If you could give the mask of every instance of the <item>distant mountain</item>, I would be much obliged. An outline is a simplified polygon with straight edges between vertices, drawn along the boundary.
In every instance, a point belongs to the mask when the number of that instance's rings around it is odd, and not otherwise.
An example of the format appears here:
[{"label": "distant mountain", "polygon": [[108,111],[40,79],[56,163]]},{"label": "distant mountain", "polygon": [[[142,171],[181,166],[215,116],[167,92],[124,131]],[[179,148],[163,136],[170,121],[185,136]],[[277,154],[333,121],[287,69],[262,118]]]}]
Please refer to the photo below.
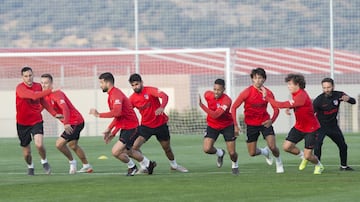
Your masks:
[{"label": "distant mountain", "polygon": [[[329,1],[299,0],[160,0],[150,1],[138,0],[138,13],[139,47],[183,48],[188,47],[284,47],[321,47],[328,48],[330,44]],[[9,48],[70,47],[94,47],[103,48],[114,47],[135,48],[134,1],[130,0],[79,0],[75,1],[67,0],[27,0],[0,0],[0,47]],[[356,0],[334,1],[334,36],[335,48],[357,52],[360,53],[360,1]]]}]

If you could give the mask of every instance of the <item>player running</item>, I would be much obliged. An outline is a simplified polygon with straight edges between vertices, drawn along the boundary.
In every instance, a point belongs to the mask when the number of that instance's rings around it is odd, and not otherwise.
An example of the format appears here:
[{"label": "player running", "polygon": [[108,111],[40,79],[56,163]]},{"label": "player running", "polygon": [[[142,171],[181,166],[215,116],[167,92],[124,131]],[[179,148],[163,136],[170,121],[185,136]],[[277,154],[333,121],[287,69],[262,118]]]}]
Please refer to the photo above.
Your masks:
[{"label": "player running", "polygon": [[224,149],[215,148],[214,144],[218,137],[220,133],[223,135],[232,164],[232,172],[235,176],[239,174],[238,161],[238,155],[236,152],[236,147],[235,143],[236,137],[234,131],[234,124],[233,119],[229,111],[232,101],[230,97],[224,93],[225,89],[225,81],[222,79],[216,79],[214,83],[213,92],[207,90],[204,94],[204,96],[208,106],[204,105],[201,100],[201,96],[199,96],[199,105],[207,114],[207,127],[203,143],[203,149],[205,153],[210,154],[216,154],[218,157],[217,162],[217,166],[220,168],[223,164],[223,158],[225,154]]},{"label": "player running", "polygon": [[[253,84],[241,92],[235,101],[231,108],[231,113],[234,121],[235,129],[235,133],[239,135],[240,129],[237,120],[237,116],[236,112],[237,108],[241,106],[242,103],[244,103],[244,119],[246,126],[247,142],[247,146],[249,155],[253,157],[261,154],[265,156],[266,162],[270,165],[272,165],[273,161],[269,151],[270,149],[275,158],[276,166],[276,173],[283,173],[284,171],[283,164],[280,157],[280,153],[278,148],[276,145],[275,133],[272,125],[275,121],[279,113],[279,109],[273,106],[273,115],[271,118],[267,110],[268,102],[262,98],[262,94],[260,90],[266,80],[266,71],[262,68],[257,68],[252,70],[250,75]],[[259,138],[260,132],[267,143],[267,147],[259,149],[257,146],[258,136]],[[269,89],[265,88],[269,97],[274,98],[273,93]]]},{"label": "player running", "polygon": [[126,163],[128,167],[128,171],[127,176],[133,176],[138,170],[136,165],[129,156],[137,160],[142,168],[147,170],[149,175],[153,174],[153,170],[156,165],[156,161],[151,161],[145,157],[142,153],[136,150],[132,149],[133,144],[138,136],[138,119],[129,100],[122,91],[114,86],[115,81],[113,76],[110,72],[106,72],[99,75],[100,86],[103,91],[108,93],[108,105],[111,111],[107,112],[100,113],[95,109],[90,109],[90,113],[96,117],[103,118],[113,118],[113,120],[105,131],[104,134],[104,139],[106,144],[110,142],[115,136],[117,132],[121,129],[119,139],[114,145],[112,149],[112,155],[124,163]]},{"label": "player running", "polygon": [[[296,121],[295,125],[290,131],[283,144],[283,147],[286,152],[299,156],[302,160],[298,170],[302,170],[306,167],[306,163],[309,161],[315,164],[314,174],[320,174],[323,172],[324,168],[319,159],[312,153],[316,143],[316,139],[320,125],[314,114],[314,112],[311,100],[309,96],[305,90],[304,91],[306,82],[303,75],[297,74],[289,74],[285,79],[289,90],[292,95],[292,100],[281,102],[277,101],[273,98],[267,94],[267,91],[265,87],[260,88],[264,98],[274,106],[280,108],[289,108],[294,110],[295,117]],[[305,142],[304,152],[295,146],[296,144],[302,140],[303,138]]]},{"label": "player running", "polygon": [[344,136],[338,124],[337,116],[339,109],[341,101],[347,102],[351,104],[356,104],[356,100],[354,98],[350,97],[343,92],[334,90],[334,83],[333,79],[329,78],[324,78],[321,83],[322,85],[323,93],[318,96],[313,102],[313,106],[317,117],[319,121],[321,126],[318,137],[316,146],[314,150],[314,154],[318,157],[319,161],[322,153],[321,150],[324,138],[327,136],[336,144],[339,150],[340,162],[340,171],[353,171],[354,169],[347,165],[347,149],[348,147],[345,141]]},{"label": "player running", "polygon": [[34,175],[34,165],[32,160],[31,149],[30,144],[33,138],[37,149],[41,158],[41,163],[46,174],[51,174],[51,169],[46,157],[46,152],[43,141],[43,120],[41,112],[44,107],[50,110],[49,107],[42,97],[46,96],[53,91],[50,89],[43,91],[40,83],[33,82],[34,77],[33,72],[31,67],[22,67],[21,72],[23,82],[17,85],[16,90],[16,117],[17,131],[18,137],[20,141],[20,146],[22,147],[23,155],[28,167],[28,175]]},{"label": "player running", "polygon": [[[79,112],[73,105],[66,95],[62,91],[58,90],[44,97],[45,101],[49,104],[49,106],[57,113],[52,115],[57,118],[63,123],[64,127],[64,131],[58,139],[57,138],[56,145],[57,149],[65,155],[69,161],[70,167],[69,174],[75,174],[77,171],[77,163],[69,149],[68,146],[72,149],[82,162],[83,166],[78,172],[83,173],[90,173],[94,171],[92,167],[87,160],[86,156],[82,148],[78,145],[78,141],[80,137],[80,133],[84,127],[84,120],[82,116]],[[51,74],[43,74],[41,77],[41,83],[43,90],[53,89],[53,78]]]},{"label": "player running", "polygon": [[152,135],[155,135],[166,155],[169,161],[170,165],[170,169],[173,170],[185,173],[188,172],[188,169],[176,163],[175,157],[170,145],[170,134],[169,129],[167,124],[168,118],[164,111],[165,108],[168,102],[168,95],[162,91],[157,88],[143,85],[143,81],[140,75],[135,73],[129,77],[129,82],[134,92],[129,98],[130,101],[133,107],[138,109],[141,115],[141,124],[139,127],[139,136],[134,143],[133,148],[140,151],[140,147],[148,140],[150,139]]}]

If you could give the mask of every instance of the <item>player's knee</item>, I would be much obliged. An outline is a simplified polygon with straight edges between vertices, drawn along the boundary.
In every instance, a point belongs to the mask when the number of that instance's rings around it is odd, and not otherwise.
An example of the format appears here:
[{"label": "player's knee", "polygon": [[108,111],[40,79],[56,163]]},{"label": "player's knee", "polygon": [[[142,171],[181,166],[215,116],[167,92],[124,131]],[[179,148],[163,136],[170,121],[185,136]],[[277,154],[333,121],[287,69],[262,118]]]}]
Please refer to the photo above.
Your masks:
[{"label": "player's knee", "polygon": [[275,145],[271,145],[267,147],[269,148],[271,152],[276,152],[277,151],[277,147]]},{"label": "player's knee", "polygon": [[60,150],[63,146],[63,145],[58,142],[57,141],[55,145],[56,147],[56,148]]},{"label": "player's knee", "polygon": [[208,154],[209,154],[213,153],[211,151],[211,147],[210,147],[206,145],[203,146],[203,151]]},{"label": "player's knee", "polygon": [[237,157],[237,153],[234,151],[228,151],[229,153],[230,158],[234,158]]},{"label": "player's knee", "polygon": [[114,151],[112,151],[112,156],[116,157],[119,156],[119,153]]},{"label": "player's knee", "polygon": [[135,143],[132,147],[133,151],[134,150],[140,151],[140,145],[136,144]]},{"label": "player's knee", "polygon": [[290,152],[291,151],[291,147],[290,147],[287,145],[283,145],[283,150],[286,152]]},{"label": "player's knee", "polygon": [[[304,159],[308,160],[309,162],[314,156],[312,154],[308,154],[304,153]],[[316,156],[315,158],[317,158]]]},{"label": "player's knee", "polygon": [[112,150],[112,154],[114,157],[118,157],[119,156],[123,153],[122,150]]},{"label": "player's knee", "polygon": [[39,150],[44,149],[44,147],[42,143],[35,143],[35,147]]},{"label": "player's knee", "polygon": [[347,144],[341,144],[343,145],[338,145],[338,148],[340,152],[346,152],[348,148]]},{"label": "player's knee", "polygon": [[75,150],[79,147],[78,146],[77,144],[73,142],[69,142],[68,146],[73,150]]}]

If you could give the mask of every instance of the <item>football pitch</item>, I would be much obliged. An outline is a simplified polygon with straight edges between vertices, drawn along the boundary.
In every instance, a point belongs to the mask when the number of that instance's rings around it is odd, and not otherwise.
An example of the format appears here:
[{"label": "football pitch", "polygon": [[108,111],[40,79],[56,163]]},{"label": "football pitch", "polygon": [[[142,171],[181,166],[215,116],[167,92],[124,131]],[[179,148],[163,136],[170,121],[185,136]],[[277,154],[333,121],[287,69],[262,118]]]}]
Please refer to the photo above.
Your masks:
[{"label": "football pitch", "polygon": [[[246,147],[244,134],[237,139],[237,149],[239,156],[239,165],[240,173],[237,177],[231,174],[231,164],[228,154],[224,159],[224,164],[222,168],[216,168],[216,156],[202,153],[202,135],[172,135],[172,147],[178,163],[189,169],[189,173],[181,173],[170,171],[168,161],[159,144],[153,136],[142,148],[143,153],[148,157],[158,163],[153,175],[138,175],[131,177],[125,176],[127,166],[111,156],[111,148],[116,139],[108,145],[103,144],[102,137],[81,137],[80,142],[94,168],[94,173],[70,175],[68,174],[69,164],[63,155],[55,149],[55,138],[44,138],[49,162],[53,168],[50,176],[44,175],[36,149],[32,142],[32,150],[35,167],[35,176],[27,176],[25,164],[17,138],[0,138],[0,201],[77,201],[100,201],[104,202],[113,201],[255,201],[358,201],[360,194],[358,190],[360,186],[360,134],[346,134],[345,137],[349,147],[348,152],[348,163],[356,170],[352,172],[339,171],[339,160],[337,147],[327,137],[324,143],[322,162],[326,168],[322,175],[313,175],[314,166],[310,164],[302,171],[297,170],[301,159],[281,151],[285,174],[275,174],[275,163],[271,166],[267,165],[263,156],[249,157]],[[221,135],[216,143],[217,147],[225,148],[224,140]],[[277,143],[280,149],[284,136],[279,134]],[[259,139],[258,145],[262,148],[265,144],[265,140]],[[105,160],[97,159],[100,155],[105,155],[109,158]],[[78,169],[81,164],[78,158]],[[299,145],[303,148],[303,141]]]}]

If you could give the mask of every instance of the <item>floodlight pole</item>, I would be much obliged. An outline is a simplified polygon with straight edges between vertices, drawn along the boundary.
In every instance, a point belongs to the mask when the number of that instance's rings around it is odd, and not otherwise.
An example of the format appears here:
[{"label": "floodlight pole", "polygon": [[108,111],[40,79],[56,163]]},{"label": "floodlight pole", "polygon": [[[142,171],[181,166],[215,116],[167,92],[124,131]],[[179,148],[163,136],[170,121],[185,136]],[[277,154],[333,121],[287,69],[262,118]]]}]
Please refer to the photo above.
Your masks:
[{"label": "floodlight pole", "polygon": [[334,79],[334,52],[333,35],[333,1],[331,0],[330,1],[329,5],[330,9],[330,68],[331,78]]},{"label": "floodlight pole", "polygon": [[227,48],[226,50],[226,54],[225,71],[225,82],[226,90],[226,94],[232,98],[233,97],[232,84],[231,72],[232,72],[231,66],[231,62],[230,58],[231,56],[231,52],[230,48]]},{"label": "floodlight pole", "polygon": [[135,58],[135,71],[136,73],[140,73],[139,70],[140,72],[139,65],[139,54],[137,53],[138,49],[138,1],[136,0],[134,0],[134,24],[135,28],[134,26],[135,32],[135,52],[136,50]]}]

